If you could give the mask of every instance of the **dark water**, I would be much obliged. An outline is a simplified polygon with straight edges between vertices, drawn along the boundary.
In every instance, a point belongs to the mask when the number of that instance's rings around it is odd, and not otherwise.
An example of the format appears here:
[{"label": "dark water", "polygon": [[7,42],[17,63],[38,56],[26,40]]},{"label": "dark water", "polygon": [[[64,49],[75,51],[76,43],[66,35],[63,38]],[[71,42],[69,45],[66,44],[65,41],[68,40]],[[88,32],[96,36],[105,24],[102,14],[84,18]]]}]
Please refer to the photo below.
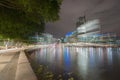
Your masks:
[{"label": "dark water", "polygon": [[36,61],[39,66],[39,64],[44,65],[46,65],[49,69],[50,70],[56,75],[57,75],[61,74],[64,78],[62,79],[67,80],[68,80],[68,77],[66,76],[72,76],[73,78],[73,80],[120,80],[120,48],[102,48],[84,47],[85,48],[79,47],[66,47],[62,45],[51,45],[47,48],[42,48],[37,50],[31,54],[28,55],[32,57],[30,58]]}]

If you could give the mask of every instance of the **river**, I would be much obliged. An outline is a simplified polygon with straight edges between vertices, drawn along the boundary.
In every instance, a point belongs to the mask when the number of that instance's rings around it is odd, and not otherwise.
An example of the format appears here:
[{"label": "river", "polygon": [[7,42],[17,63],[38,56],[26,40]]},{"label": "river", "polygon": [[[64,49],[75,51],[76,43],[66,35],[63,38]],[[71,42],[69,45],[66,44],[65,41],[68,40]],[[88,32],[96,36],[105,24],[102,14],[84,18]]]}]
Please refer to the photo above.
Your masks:
[{"label": "river", "polygon": [[[104,48],[100,47],[96,48],[92,47],[65,47],[64,45],[60,44],[56,45],[49,45],[49,47],[45,48],[41,48],[35,51],[32,51],[31,54],[28,54],[32,61],[34,61],[39,65],[43,65],[47,66],[49,70],[53,72],[53,74],[57,76],[60,75],[61,75],[63,80],[120,80],[120,48],[110,48],[112,47]],[[72,78],[73,79],[69,79],[70,75]],[[52,80],[57,80],[57,78],[56,78]]]}]

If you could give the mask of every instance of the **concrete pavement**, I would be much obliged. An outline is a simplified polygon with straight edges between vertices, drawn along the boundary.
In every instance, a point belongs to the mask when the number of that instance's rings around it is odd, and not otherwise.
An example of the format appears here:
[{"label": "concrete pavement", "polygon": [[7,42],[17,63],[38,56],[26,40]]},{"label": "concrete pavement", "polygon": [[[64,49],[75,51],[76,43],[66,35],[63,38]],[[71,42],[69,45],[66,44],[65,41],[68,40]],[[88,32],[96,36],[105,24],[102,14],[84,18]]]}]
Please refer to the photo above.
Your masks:
[{"label": "concrete pavement", "polygon": [[12,50],[5,51],[4,49],[4,51],[0,51],[0,80],[37,80],[37,79],[33,71],[27,58],[24,52],[20,50],[23,50],[21,49],[16,49]]},{"label": "concrete pavement", "polygon": [[17,64],[19,56],[19,53],[17,52],[15,53],[5,53],[0,55],[0,80],[15,80],[16,72],[17,68]]}]

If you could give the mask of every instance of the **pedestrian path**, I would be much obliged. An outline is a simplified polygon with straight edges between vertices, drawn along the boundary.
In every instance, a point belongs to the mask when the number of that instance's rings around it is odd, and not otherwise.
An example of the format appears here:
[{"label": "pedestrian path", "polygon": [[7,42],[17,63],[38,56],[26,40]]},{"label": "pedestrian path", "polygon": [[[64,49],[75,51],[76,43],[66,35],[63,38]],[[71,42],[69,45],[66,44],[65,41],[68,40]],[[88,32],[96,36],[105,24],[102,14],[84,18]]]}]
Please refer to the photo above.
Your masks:
[{"label": "pedestrian path", "polygon": [[5,53],[0,55],[0,80],[15,80],[16,71],[17,67],[17,64],[19,56],[19,52],[15,52],[17,53]]},{"label": "pedestrian path", "polygon": [[37,79],[33,71],[27,58],[24,52],[25,51],[21,51],[24,49],[10,49],[12,50],[8,50],[4,51],[6,50],[0,51],[0,80],[37,80]]},{"label": "pedestrian path", "polygon": [[5,53],[15,52],[25,49],[23,48],[14,48],[10,49],[6,49],[0,50],[0,54]]}]

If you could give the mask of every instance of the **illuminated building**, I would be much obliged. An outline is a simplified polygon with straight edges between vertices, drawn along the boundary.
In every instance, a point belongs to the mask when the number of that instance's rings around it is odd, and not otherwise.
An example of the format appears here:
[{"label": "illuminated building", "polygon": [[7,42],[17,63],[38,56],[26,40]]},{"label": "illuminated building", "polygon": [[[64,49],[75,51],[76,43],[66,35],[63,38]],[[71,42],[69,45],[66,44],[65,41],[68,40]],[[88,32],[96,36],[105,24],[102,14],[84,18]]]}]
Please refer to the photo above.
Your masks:
[{"label": "illuminated building", "polygon": [[89,21],[84,24],[83,24],[78,27],[77,28],[77,35],[78,41],[86,42],[90,41],[90,43],[92,39],[96,37],[95,34],[101,33],[100,32],[99,20],[91,20],[93,21]]}]

